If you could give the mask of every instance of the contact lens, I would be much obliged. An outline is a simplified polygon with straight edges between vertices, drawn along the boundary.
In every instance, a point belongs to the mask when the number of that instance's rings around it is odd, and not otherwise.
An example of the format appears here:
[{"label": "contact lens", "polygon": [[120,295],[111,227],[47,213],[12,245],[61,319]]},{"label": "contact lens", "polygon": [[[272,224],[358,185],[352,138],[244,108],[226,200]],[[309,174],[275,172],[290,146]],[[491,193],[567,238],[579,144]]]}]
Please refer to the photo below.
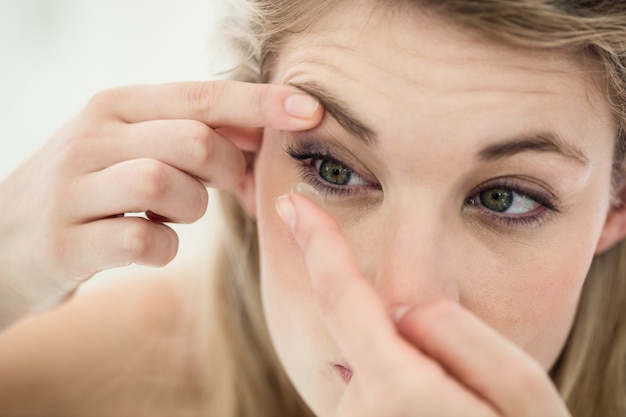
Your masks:
[{"label": "contact lens", "polygon": [[335,219],[340,226],[344,227],[348,227],[356,224],[375,208],[380,202],[379,194],[373,198],[367,193],[366,197],[356,198],[343,198],[329,195],[319,191],[314,187],[306,183],[298,183],[292,187],[291,192],[305,196],[321,208],[328,214]]},{"label": "contact lens", "polygon": [[323,207],[326,205],[326,200],[320,193],[320,192],[310,185],[302,182],[297,184],[292,188],[291,192],[294,193],[303,195],[307,197],[320,206]]}]

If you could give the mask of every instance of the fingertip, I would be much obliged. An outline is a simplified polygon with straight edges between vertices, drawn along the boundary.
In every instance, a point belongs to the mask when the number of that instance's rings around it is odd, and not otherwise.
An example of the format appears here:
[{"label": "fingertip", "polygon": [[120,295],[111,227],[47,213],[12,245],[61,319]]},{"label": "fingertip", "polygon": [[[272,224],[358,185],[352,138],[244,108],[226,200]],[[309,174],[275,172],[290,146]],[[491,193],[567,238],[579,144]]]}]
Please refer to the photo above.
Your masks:
[{"label": "fingertip", "polygon": [[296,232],[296,221],[298,217],[298,213],[303,210],[307,213],[302,217],[308,220],[314,217],[313,207],[319,207],[319,194],[311,187],[303,183],[299,183],[292,189],[291,193],[279,196],[275,202],[276,209],[282,220],[288,225],[292,232]]},{"label": "fingertip", "polygon": [[144,265],[150,266],[161,267],[168,265],[175,258],[178,253],[179,245],[179,238],[177,233],[170,227],[162,223],[155,223],[155,226],[160,229],[161,239],[154,242],[154,248],[152,249],[153,253],[145,260]]},{"label": "fingertip", "polygon": [[313,119],[318,113],[320,106],[319,100],[305,93],[300,92],[291,95],[286,98],[284,104],[285,110],[290,116],[301,119]]},{"label": "fingertip", "polygon": [[339,228],[331,217],[317,204],[308,196],[298,193],[292,191],[292,193],[281,196],[275,202],[277,211],[281,218],[290,229],[295,239],[299,244],[302,249],[306,250],[310,247],[312,236],[334,235]]},{"label": "fingertip", "polygon": [[287,117],[286,124],[281,127],[284,130],[297,131],[312,129],[320,123],[324,114],[324,110],[323,106],[317,98],[310,94],[296,87],[288,85],[274,85],[271,87],[278,87],[279,95],[281,97],[282,111]]},{"label": "fingertip", "polygon": [[125,219],[133,221],[128,227],[124,250],[127,254],[129,262],[141,265],[156,267],[163,267],[170,263],[178,253],[179,241],[177,233],[170,227],[164,223],[156,222],[138,217],[136,218],[128,217]]},{"label": "fingertip", "polygon": [[281,218],[285,223],[291,230],[293,233],[295,230],[296,220],[297,216],[296,212],[296,208],[292,200],[290,195],[280,195],[275,202],[275,206],[278,213]]}]

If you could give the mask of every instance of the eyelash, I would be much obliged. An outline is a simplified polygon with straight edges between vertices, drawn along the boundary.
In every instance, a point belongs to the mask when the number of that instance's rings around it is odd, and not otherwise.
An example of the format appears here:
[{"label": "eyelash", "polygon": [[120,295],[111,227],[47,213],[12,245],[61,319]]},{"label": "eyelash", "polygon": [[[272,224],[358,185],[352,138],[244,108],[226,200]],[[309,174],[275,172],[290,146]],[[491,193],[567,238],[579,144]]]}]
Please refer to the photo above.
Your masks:
[{"label": "eyelash", "polygon": [[[368,180],[356,170],[336,157],[327,149],[313,150],[311,146],[307,146],[307,149],[298,149],[291,145],[287,145],[285,152],[300,163],[300,169],[304,180],[313,187],[325,197],[336,197],[347,198],[354,197],[372,190],[381,190],[381,186]],[[328,161],[345,167],[354,175],[359,177],[370,185],[346,186],[334,185],[322,179],[314,164],[315,161]]]},{"label": "eyelash", "polygon": [[[464,206],[481,211],[482,215],[488,217],[490,221],[501,227],[508,229],[520,229],[537,227],[544,223],[549,215],[561,211],[556,201],[556,197],[530,189],[519,184],[517,180],[502,177],[494,179],[473,190],[470,197],[466,198]],[[354,197],[372,190],[382,190],[381,185],[367,180],[349,165],[336,158],[330,150],[324,147],[320,148],[312,144],[303,144],[303,149],[299,149],[289,143],[285,148],[285,152],[300,164],[300,168],[304,181],[312,186],[325,197],[334,197],[347,198]],[[500,214],[483,206],[478,196],[484,191],[498,188],[510,191],[520,196],[529,198],[540,205],[531,214],[513,215]],[[314,162],[319,160],[332,162],[343,166],[359,177],[364,179],[369,185],[346,186],[333,185],[322,178],[316,168]]]},{"label": "eyelash", "polygon": [[[519,184],[518,180],[502,177],[504,178],[496,178],[485,183],[480,186],[472,192],[470,197],[465,200],[465,205],[471,208],[475,208],[481,211],[483,215],[487,216],[499,226],[510,229],[531,228],[541,226],[550,214],[562,212],[556,201],[556,197],[530,189]],[[483,206],[478,197],[482,192],[494,189],[502,189],[510,191],[520,196],[529,198],[540,205],[529,214],[513,215],[503,215],[498,213]],[[478,203],[471,203],[471,201],[478,201]]]}]

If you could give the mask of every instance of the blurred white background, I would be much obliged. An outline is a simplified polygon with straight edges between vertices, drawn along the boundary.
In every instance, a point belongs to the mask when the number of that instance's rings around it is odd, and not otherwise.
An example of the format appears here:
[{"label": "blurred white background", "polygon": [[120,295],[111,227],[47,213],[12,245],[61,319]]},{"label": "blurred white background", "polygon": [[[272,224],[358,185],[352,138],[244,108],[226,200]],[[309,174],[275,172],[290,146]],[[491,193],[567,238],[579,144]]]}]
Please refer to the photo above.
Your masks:
[{"label": "blurred white background", "polygon": [[[223,11],[223,0],[0,0],[0,93],[0,179],[4,178],[47,140],[70,118],[79,111],[95,92],[119,85],[187,80],[204,80],[209,78],[212,60],[210,39]],[[199,224],[175,227],[181,236],[180,254],[175,263],[197,258],[206,251],[210,241],[212,219],[210,213]]]}]

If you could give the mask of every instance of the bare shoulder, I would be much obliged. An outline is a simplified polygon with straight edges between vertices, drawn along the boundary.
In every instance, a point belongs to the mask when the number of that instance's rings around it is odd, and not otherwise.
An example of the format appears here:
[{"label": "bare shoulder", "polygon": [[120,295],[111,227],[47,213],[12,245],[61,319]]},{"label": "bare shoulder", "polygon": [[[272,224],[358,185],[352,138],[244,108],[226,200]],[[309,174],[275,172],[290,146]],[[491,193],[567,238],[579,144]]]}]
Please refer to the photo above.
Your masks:
[{"label": "bare shoulder", "polygon": [[[199,355],[194,349],[197,329],[187,323],[185,312],[190,311],[179,281],[184,277],[157,276],[153,277],[134,277],[82,293],[54,310],[22,321],[0,334],[0,402],[4,410],[15,410],[15,415],[40,415],[42,405],[46,406],[46,415],[89,415],[159,415],[165,414],[188,415],[194,407],[196,396],[202,390],[194,372],[198,365]],[[60,411],[50,414],[51,407]],[[93,409],[102,411],[94,414]]]}]

